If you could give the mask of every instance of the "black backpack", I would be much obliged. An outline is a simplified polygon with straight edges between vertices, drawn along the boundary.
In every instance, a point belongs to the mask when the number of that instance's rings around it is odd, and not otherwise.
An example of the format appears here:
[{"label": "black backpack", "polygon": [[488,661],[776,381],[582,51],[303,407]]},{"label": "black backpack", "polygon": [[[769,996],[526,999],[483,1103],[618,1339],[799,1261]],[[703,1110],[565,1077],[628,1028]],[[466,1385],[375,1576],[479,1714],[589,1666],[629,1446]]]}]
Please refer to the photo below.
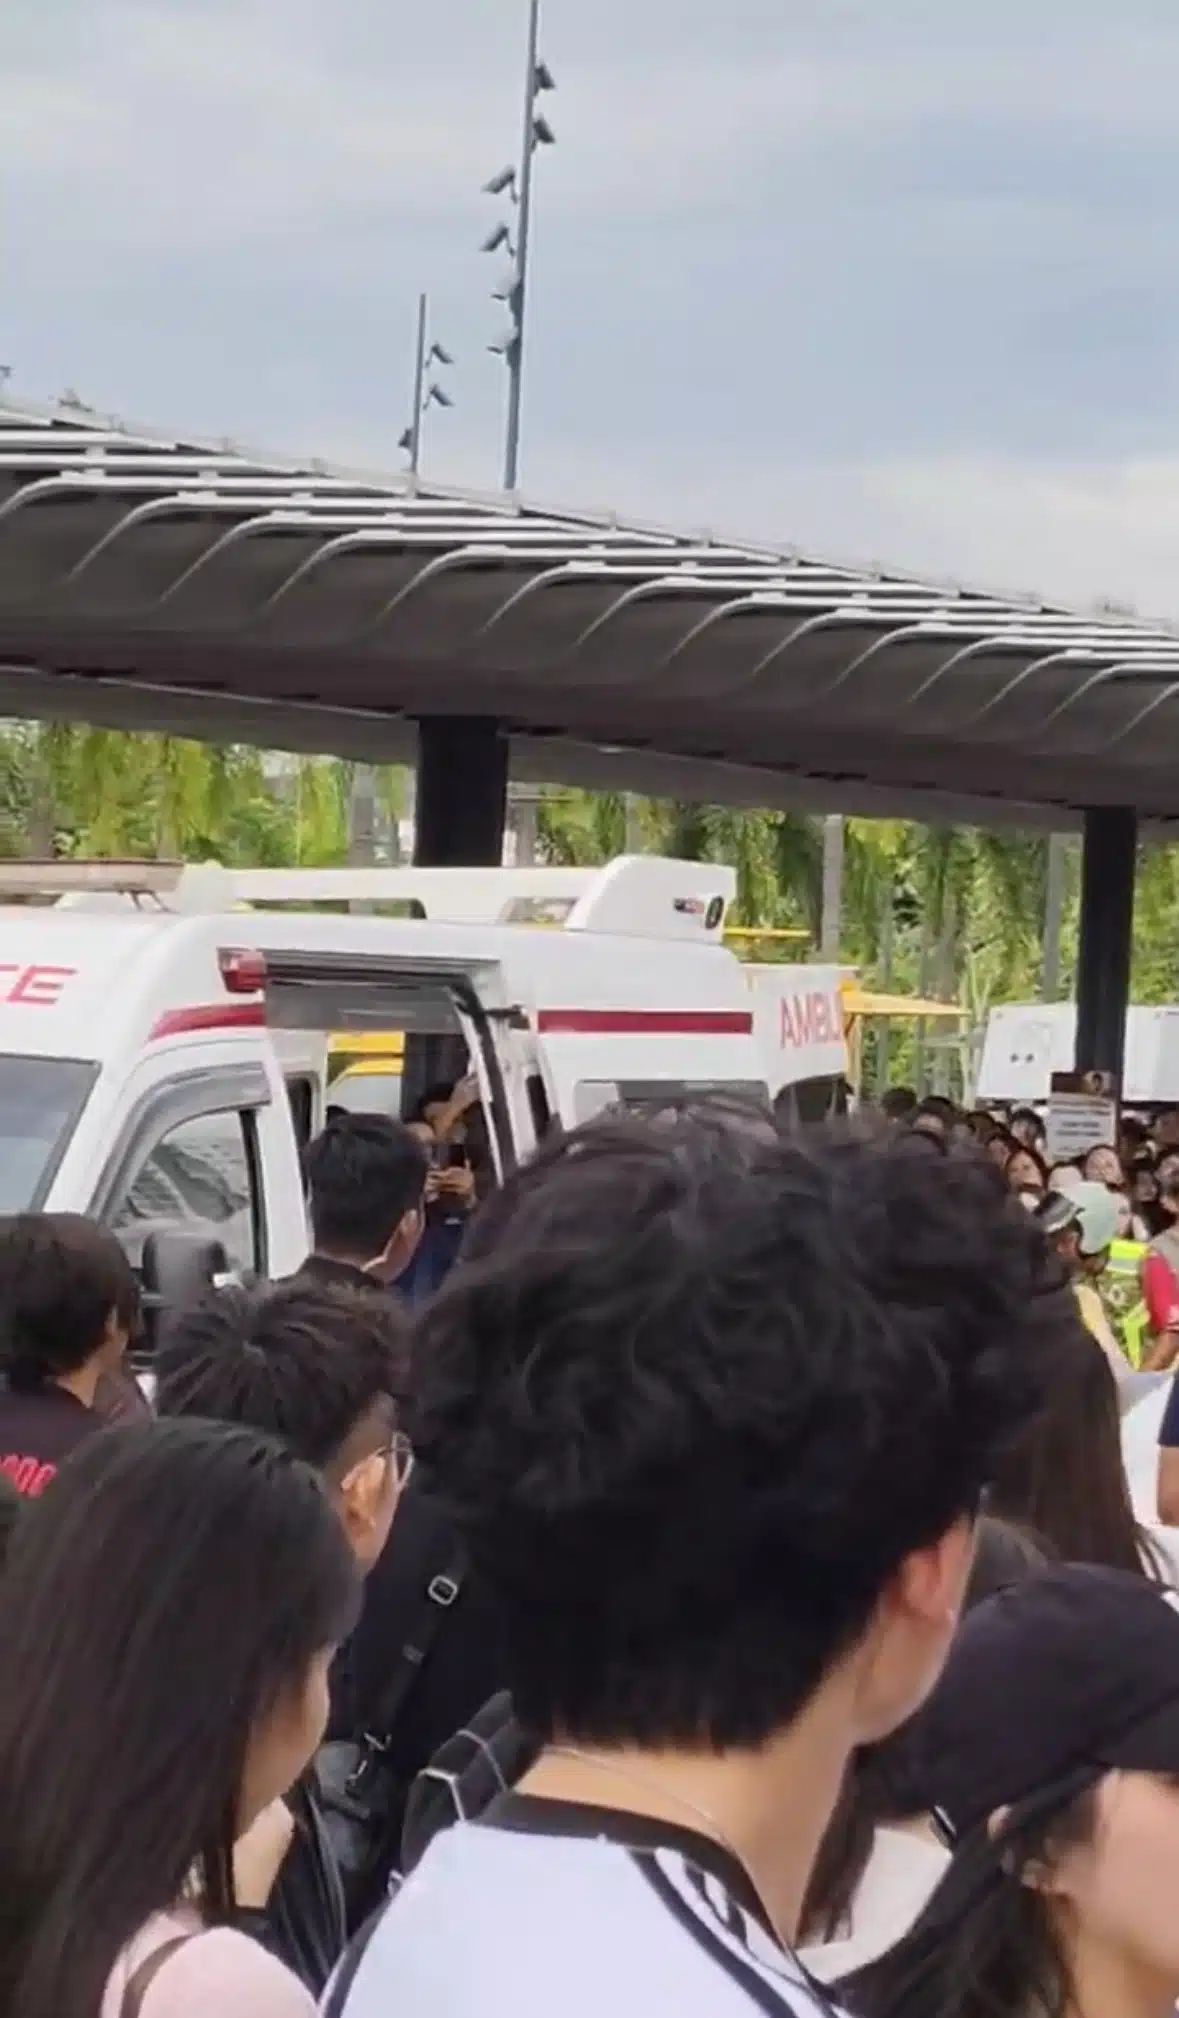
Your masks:
[{"label": "black backpack", "polygon": [[357,1739],[332,1740],[322,1746],[315,1760],[321,1818],[341,1878],[350,1928],[355,1928],[367,1917],[397,1856],[407,1791],[390,1761],[391,1742],[397,1723],[420,1680],[428,1654],[444,1621],[462,1591],[466,1562],[455,1554],[453,1540],[446,1561],[424,1568],[420,1593],[369,1728]]},{"label": "black backpack", "polygon": [[436,1836],[456,1822],[477,1820],[499,1796],[511,1789],[534,1763],[540,1748],[514,1718],[511,1695],[505,1691],[491,1698],[471,1720],[436,1752],[429,1764],[415,1778],[406,1803],[400,1861],[403,1876],[411,1872]]}]

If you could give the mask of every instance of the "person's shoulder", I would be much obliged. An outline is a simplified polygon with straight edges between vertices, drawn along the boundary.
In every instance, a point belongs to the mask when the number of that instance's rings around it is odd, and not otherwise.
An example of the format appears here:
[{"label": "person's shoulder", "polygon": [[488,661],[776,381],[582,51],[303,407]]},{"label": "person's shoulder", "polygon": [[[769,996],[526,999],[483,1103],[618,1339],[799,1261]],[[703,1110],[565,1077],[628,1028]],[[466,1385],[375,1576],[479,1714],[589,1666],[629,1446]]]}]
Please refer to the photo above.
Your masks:
[{"label": "person's shoulder", "polygon": [[207,2018],[208,2013],[217,2012],[219,2018],[315,2018],[315,2001],[290,1971],[255,1940],[231,1927],[208,1929],[186,1941],[164,1964],[144,1999],[141,2018]]},{"label": "person's shoulder", "polygon": [[[559,2007],[564,2018],[647,2018],[651,2010],[673,2010],[685,2018],[746,2018],[755,2009],[795,2014],[795,2018],[833,2018],[799,1963],[761,1926],[755,1926],[723,1885],[674,1852],[638,1851],[603,1837],[566,1836],[461,1822],[435,1841],[342,1969],[324,2007],[330,2018],[383,2018],[391,2009],[427,2009],[437,2018],[543,2018]],[[602,1942],[601,1927],[609,1925],[614,1939]]]}]

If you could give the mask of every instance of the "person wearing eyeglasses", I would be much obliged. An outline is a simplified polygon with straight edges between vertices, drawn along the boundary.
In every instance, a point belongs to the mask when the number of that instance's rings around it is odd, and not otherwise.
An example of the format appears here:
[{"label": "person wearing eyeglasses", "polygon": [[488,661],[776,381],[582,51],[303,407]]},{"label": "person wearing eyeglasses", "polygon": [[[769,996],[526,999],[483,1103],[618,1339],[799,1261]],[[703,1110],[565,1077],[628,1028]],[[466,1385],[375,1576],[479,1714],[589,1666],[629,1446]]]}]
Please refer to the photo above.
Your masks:
[{"label": "person wearing eyeglasses", "polygon": [[[176,1317],[157,1357],[157,1411],[164,1417],[201,1417],[264,1431],[322,1474],[359,1567],[367,1578],[383,1555],[412,1466],[412,1451],[398,1419],[406,1365],[406,1321],[397,1303],[386,1295],[303,1277],[276,1285],[227,1286]],[[263,1920],[252,1928],[318,1997],[345,1943],[348,1918],[330,1827],[319,1790],[310,1775],[295,1792],[296,1831]]]},{"label": "person wearing eyeglasses", "polygon": [[[198,1414],[245,1423],[278,1436],[325,1475],[367,1579],[360,1621],[334,1668],[329,1743],[320,1759],[334,1852],[344,1874],[344,1911],[350,1931],[360,1925],[382,1897],[399,1862],[405,1804],[414,1779],[443,1744],[504,1686],[505,1668],[499,1613],[480,1578],[468,1570],[465,1549],[448,1512],[417,1473],[402,1426],[398,1398],[405,1393],[407,1312],[404,1301],[356,1270],[353,1278],[315,1279],[308,1271],[279,1286],[225,1291],[176,1319],[159,1361],[161,1413]],[[368,1747],[363,1802],[337,1800]],[[359,1832],[336,1827],[337,1805],[364,1812],[369,1820]]]}]

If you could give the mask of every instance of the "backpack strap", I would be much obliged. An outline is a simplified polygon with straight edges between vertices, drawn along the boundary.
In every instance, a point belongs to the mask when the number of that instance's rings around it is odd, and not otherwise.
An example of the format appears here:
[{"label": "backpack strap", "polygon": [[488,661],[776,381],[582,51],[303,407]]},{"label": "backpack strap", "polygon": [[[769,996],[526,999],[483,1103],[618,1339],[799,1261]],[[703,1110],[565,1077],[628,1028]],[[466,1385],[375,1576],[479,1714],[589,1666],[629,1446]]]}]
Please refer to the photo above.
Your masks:
[{"label": "backpack strap", "polygon": [[399,1651],[392,1664],[386,1684],[360,1743],[359,1757],[346,1789],[353,1798],[361,1794],[373,1765],[390,1749],[394,1729],[417,1682],[445,1617],[460,1596],[466,1573],[465,1555],[452,1552],[443,1571],[432,1573],[420,1591]]},{"label": "backpack strap", "polygon": [[120,2018],[139,2018],[148,1992],[168,1961],[195,1936],[184,1933],[165,1942],[143,1961],[128,1980],[120,2009]]}]

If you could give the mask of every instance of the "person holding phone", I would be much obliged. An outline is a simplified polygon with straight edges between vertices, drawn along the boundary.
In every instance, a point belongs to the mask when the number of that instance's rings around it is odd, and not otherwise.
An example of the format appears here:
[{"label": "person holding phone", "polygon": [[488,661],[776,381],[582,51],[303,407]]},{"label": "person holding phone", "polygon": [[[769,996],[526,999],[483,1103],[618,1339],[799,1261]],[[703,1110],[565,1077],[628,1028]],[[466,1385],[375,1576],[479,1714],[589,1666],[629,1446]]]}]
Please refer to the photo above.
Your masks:
[{"label": "person holding phone", "polygon": [[477,1189],[467,1137],[468,1119],[479,1106],[479,1086],[474,1073],[454,1084],[428,1088],[417,1104],[410,1126],[427,1150],[431,1162],[425,1186],[425,1225],[422,1240],[412,1262],[399,1283],[400,1292],[415,1303],[431,1296],[445,1279],[458,1256],[470,1214],[477,1201]]}]

